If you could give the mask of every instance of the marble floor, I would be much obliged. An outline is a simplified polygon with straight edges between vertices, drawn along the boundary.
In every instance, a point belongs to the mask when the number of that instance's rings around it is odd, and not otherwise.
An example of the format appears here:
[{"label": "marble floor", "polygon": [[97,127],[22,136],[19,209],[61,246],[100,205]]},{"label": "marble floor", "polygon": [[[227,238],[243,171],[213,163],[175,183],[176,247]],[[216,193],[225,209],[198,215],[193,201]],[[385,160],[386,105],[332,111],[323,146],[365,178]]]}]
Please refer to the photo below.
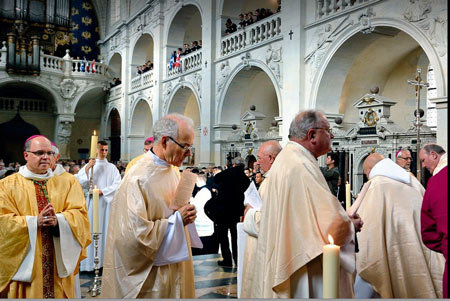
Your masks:
[{"label": "marble floor", "polygon": [[[237,298],[237,282],[236,267],[221,267],[217,265],[217,261],[222,257],[218,254],[211,254],[209,255],[203,255],[193,256],[194,264],[195,287],[196,291],[196,298]],[[92,298],[89,292],[89,289],[93,282],[94,277],[94,273],[80,272],[81,292],[82,298]]]}]

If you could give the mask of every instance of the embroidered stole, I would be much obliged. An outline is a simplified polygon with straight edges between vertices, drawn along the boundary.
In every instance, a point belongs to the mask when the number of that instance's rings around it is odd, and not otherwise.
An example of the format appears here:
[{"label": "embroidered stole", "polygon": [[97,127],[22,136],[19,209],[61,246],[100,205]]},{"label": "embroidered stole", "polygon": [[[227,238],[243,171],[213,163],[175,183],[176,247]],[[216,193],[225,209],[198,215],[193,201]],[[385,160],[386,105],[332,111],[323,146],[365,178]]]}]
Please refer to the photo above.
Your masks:
[{"label": "embroidered stole", "polygon": [[[42,247],[42,269],[43,277],[43,298],[54,298],[54,249],[52,227],[41,227]],[[46,184],[47,181],[41,181],[33,180],[35,188],[38,207],[40,213],[50,202],[47,191]]]}]

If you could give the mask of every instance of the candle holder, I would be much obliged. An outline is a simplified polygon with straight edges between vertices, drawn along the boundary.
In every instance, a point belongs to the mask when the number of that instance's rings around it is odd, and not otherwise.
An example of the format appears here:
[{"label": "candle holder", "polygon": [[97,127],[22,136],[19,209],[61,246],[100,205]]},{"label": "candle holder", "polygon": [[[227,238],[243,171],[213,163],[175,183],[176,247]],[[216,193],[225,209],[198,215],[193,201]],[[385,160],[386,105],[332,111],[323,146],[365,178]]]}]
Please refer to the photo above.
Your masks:
[{"label": "candle holder", "polygon": [[94,297],[99,296],[101,292],[101,279],[99,275],[99,266],[100,260],[98,254],[98,247],[100,235],[102,233],[93,233],[94,245],[94,271],[95,275],[93,284],[90,288],[91,296]]}]

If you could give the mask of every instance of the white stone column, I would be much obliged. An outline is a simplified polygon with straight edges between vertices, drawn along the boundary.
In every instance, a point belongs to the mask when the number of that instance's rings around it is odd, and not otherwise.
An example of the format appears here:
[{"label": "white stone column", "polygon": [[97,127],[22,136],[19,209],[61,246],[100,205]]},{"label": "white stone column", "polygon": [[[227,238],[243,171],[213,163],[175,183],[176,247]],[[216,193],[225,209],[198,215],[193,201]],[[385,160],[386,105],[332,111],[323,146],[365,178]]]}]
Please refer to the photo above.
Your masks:
[{"label": "white stone column", "polygon": [[201,79],[200,100],[201,104],[200,117],[201,130],[200,143],[200,166],[206,166],[215,161],[212,142],[213,136],[213,131],[215,99],[215,80],[214,71],[215,69],[213,63],[216,51],[216,47],[220,47],[220,45],[216,45],[216,32],[215,23],[216,1],[212,0],[204,0],[202,3],[202,8],[204,12],[212,12],[210,13],[203,14],[202,25],[202,60]]},{"label": "white stone column", "polygon": [[281,90],[282,104],[282,112],[280,112],[283,117],[282,132],[283,142],[286,142],[291,121],[299,111],[305,109],[305,100],[304,87],[305,77],[303,57],[305,56],[305,33],[303,29],[304,21],[305,17],[306,1],[283,1],[281,9],[281,29],[283,37],[282,50],[283,48],[283,61],[285,65],[283,69],[283,86]]},{"label": "white stone column", "polygon": [[162,82],[164,77],[166,65],[165,57],[164,52],[165,51],[164,44],[164,30],[163,5],[157,4],[155,7],[155,11],[157,11],[153,17],[152,27],[154,47],[153,62],[154,60],[154,67],[153,71],[154,75],[154,87],[152,92],[153,94],[153,112],[152,110],[153,123],[155,123],[163,114],[162,110],[164,101],[163,96],[163,87]]},{"label": "white stone column", "polygon": [[430,99],[431,102],[436,104],[437,116],[437,134],[436,132],[437,139],[436,143],[444,148],[448,153],[448,143],[447,139],[448,129],[448,112],[447,105],[448,101],[447,96],[442,96],[444,97],[439,97]]},{"label": "white stone column", "polygon": [[[130,39],[126,38],[122,40],[123,46],[121,53],[122,57],[121,75],[122,81],[122,95],[121,99],[122,103],[120,115],[121,115],[121,153],[120,160],[128,162],[133,158],[130,158],[130,153],[128,137],[129,131],[128,125],[129,123],[129,117],[130,103],[128,94],[131,81],[130,63],[132,54],[130,52]],[[127,33],[127,37],[129,37],[128,28],[123,28]]]},{"label": "white stone column", "polygon": [[66,160],[70,159],[70,140],[72,132],[72,126],[74,119],[75,113],[63,113],[65,114],[60,114],[56,116],[55,131],[55,135],[54,140],[58,147],[60,154],[60,160]]}]

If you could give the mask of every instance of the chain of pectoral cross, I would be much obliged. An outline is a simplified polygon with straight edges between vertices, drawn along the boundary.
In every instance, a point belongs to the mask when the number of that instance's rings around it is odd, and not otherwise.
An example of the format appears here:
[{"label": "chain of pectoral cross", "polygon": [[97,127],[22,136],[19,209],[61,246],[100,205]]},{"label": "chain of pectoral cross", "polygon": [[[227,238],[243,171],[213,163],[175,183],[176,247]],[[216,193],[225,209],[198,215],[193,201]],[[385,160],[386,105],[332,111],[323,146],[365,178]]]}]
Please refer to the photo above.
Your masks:
[{"label": "chain of pectoral cross", "polygon": [[420,89],[422,89],[422,87],[428,87],[429,83],[423,81],[421,77],[421,70],[419,67],[417,70],[417,75],[414,80],[408,80],[407,83],[415,86],[417,107],[416,110],[416,125],[417,135],[416,150],[417,172],[417,178],[420,182],[421,180],[421,163],[419,158],[420,146],[420,125],[421,127],[420,118]]}]

